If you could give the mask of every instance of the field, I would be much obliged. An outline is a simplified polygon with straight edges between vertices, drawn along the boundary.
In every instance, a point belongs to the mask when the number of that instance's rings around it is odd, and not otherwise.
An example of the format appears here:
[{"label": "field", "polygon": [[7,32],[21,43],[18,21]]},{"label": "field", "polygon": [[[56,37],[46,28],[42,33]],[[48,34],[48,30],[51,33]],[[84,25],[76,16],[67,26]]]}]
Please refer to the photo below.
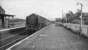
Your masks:
[{"label": "field", "polygon": [[[5,28],[2,28],[2,24],[1,26],[0,24],[0,29],[5,29],[12,28],[25,26],[25,19],[12,19],[14,20],[10,19],[9,20],[5,20]],[[1,20],[0,23],[1,24]]]}]

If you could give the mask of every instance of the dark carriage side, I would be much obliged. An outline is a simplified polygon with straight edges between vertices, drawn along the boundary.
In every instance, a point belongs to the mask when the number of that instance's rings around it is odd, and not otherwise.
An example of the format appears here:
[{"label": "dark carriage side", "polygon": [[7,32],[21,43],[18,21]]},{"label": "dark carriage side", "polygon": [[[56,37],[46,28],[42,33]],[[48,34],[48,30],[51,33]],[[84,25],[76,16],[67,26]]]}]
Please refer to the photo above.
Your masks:
[{"label": "dark carriage side", "polygon": [[49,24],[49,20],[47,20],[47,19],[43,17],[33,13],[33,14],[30,15],[26,17],[26,26],[25,24],[26,28],[26,31],[29,35],[29,31],[31,33],[35,32],[39,30],[47,25],[48,22]]}]

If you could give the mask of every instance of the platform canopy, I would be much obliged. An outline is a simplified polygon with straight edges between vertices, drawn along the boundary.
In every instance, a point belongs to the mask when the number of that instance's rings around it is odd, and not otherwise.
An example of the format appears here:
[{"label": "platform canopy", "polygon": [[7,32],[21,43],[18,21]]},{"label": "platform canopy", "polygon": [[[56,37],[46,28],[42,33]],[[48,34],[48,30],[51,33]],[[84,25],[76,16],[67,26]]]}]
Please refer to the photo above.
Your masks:
[{"label": "platform canopy", "polygon": [[14,15],[4,14],[0,14],[1,18],[3,15],[4,17],[7,16],[16,16]]},{"label": "platform canopy", "polygon": [[0,18],[2,21],[2,27],[5,28],[5,23],[6,25],[5,21],[5,17],[10,17],[14,18],[15,15],[4,14],[0,14]]}]

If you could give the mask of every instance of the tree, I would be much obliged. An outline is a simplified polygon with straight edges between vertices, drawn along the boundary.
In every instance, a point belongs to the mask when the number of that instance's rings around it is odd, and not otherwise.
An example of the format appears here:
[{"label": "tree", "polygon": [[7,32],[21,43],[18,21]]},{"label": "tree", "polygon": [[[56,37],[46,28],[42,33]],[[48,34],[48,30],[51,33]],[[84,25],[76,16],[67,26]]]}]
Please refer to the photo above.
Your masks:
[{"label": "tree", "polygon": [[71,20],[72,21],[74,17],[74,13],[71,11],[70,11],[66,14],[67,22],[70,22],[71,24]]},{"label": "tree", "polygon": [[77,9],[77,11],[74,16],[77,18],[79,18],[81,14],[81,10]]}]

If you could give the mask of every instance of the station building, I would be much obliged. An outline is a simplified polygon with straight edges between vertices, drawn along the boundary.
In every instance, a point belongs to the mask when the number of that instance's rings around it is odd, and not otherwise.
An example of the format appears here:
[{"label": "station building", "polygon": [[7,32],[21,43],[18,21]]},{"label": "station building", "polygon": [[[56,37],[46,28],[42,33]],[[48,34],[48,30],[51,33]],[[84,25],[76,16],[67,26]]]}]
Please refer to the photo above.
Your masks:
[{"label": "station building", "polygon": [[5,13],[5,11],[2,7],[1,5],[0,7],[0,28],[5,28],[10,27],[10,25],[14,25],[14,23],[10,24],[8,23],[10,23],[9,20],[9,19],[13,19],[14,17],[14,15],[10,15]]}]

